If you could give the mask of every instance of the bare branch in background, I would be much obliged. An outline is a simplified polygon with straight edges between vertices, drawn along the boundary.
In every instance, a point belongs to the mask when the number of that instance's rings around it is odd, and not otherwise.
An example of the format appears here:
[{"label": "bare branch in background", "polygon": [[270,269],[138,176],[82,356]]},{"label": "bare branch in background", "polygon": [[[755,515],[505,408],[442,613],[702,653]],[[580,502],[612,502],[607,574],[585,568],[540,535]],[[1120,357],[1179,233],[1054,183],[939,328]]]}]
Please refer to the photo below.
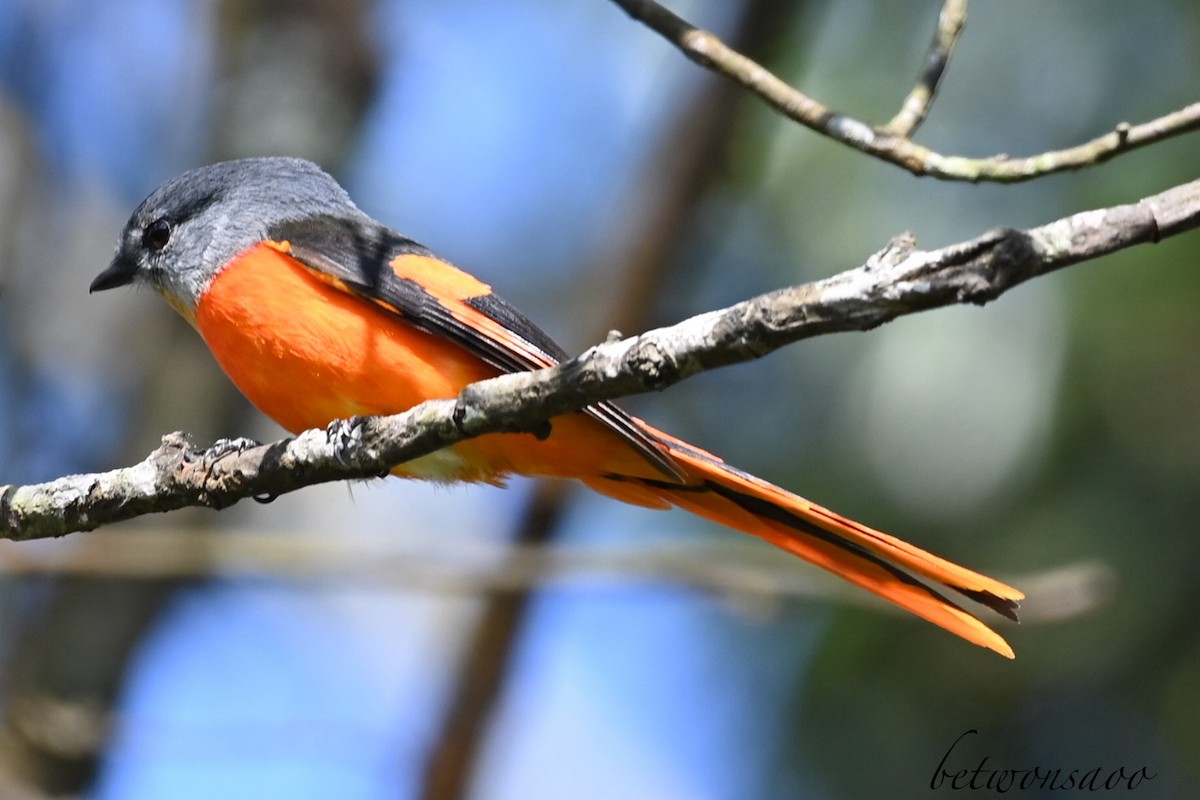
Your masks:
[{"label": "bare branch in background", "polygon": [[[329,532],[303,534],[265,531],[227,531],[215,537],[209,529],[101,530],[90,536],[87,547],[32,548],[15,544],[0,545],[0,577],[10,578],[47,576],[126,579],[142,581],[262,578],[298,582],[448,594],[517,593],[553,587],[601,591],[632,585],[673,583],[760,609],[792,599],[832,600],[900,614],[901,610],[815,569],[797,569],[795,558],[748,539],[694,540],[671,545],[611,547],[533,545],[472,541],[414,553],[398,546],[394,538],[349,538]],[[1022,607],[1022,625],[1055,622],[1088,614],[1111,598],[1114,570],[1099,562],[1082,562],[1023,575],[1003,576],[1012,583],[1036,588]]]},{"label": "bare branch in background", "polygon": [[1192,181],[1132,204],[1078,213],[1030,230],[994,229],[972,240],[933,251],[919,251],[909,239],[896,240],[861,266],[820,281],[784,289],[637,336],[595,346],[574,359],[548,369],[504,375],[466,387],[456,399],[430,400],[396,416],[366,418],[307,432],[266,445],[204,452],[193,449],[182,434],[171,434],[141,464],[105,473],[71,476],[39,485],[0,487],[0,537],[20,540],[57,536],[155,512],[191,506],[225,507],[249,496],[273,497],[314,483],[377,476],[393,466],[471,437],[492,433],[544,433],[549,419],[606,400],[663,389],[702,371],[758,358],[793,341],[833,332],[870,329],[903,315],[951,304],[987,302],[1028,279],[1139,244],[1153,243],[1200,225],[1200,181]]},{"label": "bare branch in background", "polygon": [[978,158],[941,154],[918,144],[885,126],[877,127],[836,111],[799,91],[756,62],[733,49],[711,33],[694,26],[652,0],[613,0],[618,6],[681,50],[691,61],[727,77],[759,96],[783,115],[815,131],[872,156],[903,168],[916,175],[954,181],[1013,183],[1063,171],[1096,165],[1124,153],[1200,128],[1200,102],[1194,104],[1141,124],[1119,123],[1112,131],[1076,146],[1016,159],[1004,154]]}]

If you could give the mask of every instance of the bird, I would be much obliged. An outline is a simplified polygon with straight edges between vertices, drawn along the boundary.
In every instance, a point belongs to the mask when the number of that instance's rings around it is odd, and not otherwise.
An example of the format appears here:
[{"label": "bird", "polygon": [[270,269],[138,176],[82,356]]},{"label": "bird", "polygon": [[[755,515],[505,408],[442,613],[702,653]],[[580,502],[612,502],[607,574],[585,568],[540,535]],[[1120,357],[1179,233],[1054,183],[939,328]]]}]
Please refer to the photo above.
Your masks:
[{"label": "bird", "polygon": [[[189,170],[157,187],[133,212],[118,238],[114,259],[91,283],[91,293],[131,284],[152,287],[196,329],[227,376],[253,405],[293,434],[355,417],[400,413],[428,399],[456,397],[468,384],[507,373],[551,367],[569,356],[556,342],[487,284],[360,210],[340,184],[312,161],[274,155],[227,161]],[[655,509],[675,507],[771,543],[973,643],[1013,659],[1013,650],[1000,635],[951,596],[969,599],[1015,621],[1023,592],[830,510],[728,464],[720,458],[657,429],[606,401],[552,419],[548,434],[498,433],[471,438],[393,468],[396,477],[502,485],[509,475],[574,479],[611,498]]]}]

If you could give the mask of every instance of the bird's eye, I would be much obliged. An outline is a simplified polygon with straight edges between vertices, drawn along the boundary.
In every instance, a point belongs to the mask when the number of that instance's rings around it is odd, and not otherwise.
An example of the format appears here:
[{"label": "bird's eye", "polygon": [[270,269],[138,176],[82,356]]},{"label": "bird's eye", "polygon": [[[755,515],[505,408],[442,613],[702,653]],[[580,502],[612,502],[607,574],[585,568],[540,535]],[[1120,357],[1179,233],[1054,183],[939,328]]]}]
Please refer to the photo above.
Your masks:
[{"label": "bird's eye", "polygon": [[161,217],[148,224],[143,232],[142,240],[143,246],[152,251],[159,251],[166,247],[170,239],[172,228],[171,224],[165,217]]}]

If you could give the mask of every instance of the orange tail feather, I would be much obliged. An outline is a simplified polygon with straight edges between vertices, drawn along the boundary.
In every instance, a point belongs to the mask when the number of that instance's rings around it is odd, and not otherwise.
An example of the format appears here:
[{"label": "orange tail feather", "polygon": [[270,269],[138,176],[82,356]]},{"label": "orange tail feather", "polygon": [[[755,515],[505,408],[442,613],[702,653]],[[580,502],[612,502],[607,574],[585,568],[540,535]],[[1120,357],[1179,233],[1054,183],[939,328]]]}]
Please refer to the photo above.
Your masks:
[{"label": "orange tail feather", "polygon": [[618,498],[644,505],[663,505],[664,501],[718,523],[761,538],[866,589],[971,642],[1013,659],[1012,648],[985,624],[917,578],[954,590],[1016,621],[1017,601],[1025,597],[1019,590],[945,560],[891,536],[844,517],[725,464],[720,459],[651,428],[652,434],[664,444],[688,476],[685,485],[663,480],[613,475],[587,481],[593,488]]}]

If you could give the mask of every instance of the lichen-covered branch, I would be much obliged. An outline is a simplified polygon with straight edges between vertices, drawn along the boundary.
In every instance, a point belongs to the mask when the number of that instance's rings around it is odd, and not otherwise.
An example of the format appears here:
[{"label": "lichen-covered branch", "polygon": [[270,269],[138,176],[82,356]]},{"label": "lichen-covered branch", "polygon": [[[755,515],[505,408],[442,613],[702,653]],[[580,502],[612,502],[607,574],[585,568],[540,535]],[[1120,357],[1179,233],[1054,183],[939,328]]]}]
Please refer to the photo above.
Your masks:
[{"label": "lichen-covered branch", "polygon": [[944,155],[911,141],[904,133],[905,119],[894,129],[889,125],[877,127],[833,109],[797,90],[756,62],[735,51],[710,32],[698,28],[651,0],[613,0],[617,5],[682,51],[689,59],[742,85],[787,117],[811,129],[872,156],[904,168],[916,175],[956,181],[1013,183],[1102,163],[1116,156],[1200,128],[1200,101],[1142,124],[1119,123],[1110,132],[1073,147],[1017,158],[1004,154],[981,157]]},{"label": "lichen-covered branch", "polygon": [[506,375],[468,386],[456,399],[431,400],[399,415],[362,419],[263,445],[218,446],[204,451],[192,447],[183,434],[171,434],[140,464],[104,473],[72,476],[37,485],[0,487],[0,538],[21,540],[57,536],[147,514],[192,506],[221,508],[248,497],[271,497],[316,483],[381,475],[393,466],[473,436],[502,432],[544,432],[547,419],[601,401],[662,389],[702,371],[760,357],[791,342],[826,333],[873,328],[902,315],[951,304],[986,302],[1028,279],[1138,244],[1152,243],[1200,225],[1200,179],[1132,204],[1078,213],[1030,230],[995,229],[967,242],[931,251],[917,250],[910,237],[899,237],[861,266],[817,282],[787,288],[640,335],[598,345],[554,368]]}]

